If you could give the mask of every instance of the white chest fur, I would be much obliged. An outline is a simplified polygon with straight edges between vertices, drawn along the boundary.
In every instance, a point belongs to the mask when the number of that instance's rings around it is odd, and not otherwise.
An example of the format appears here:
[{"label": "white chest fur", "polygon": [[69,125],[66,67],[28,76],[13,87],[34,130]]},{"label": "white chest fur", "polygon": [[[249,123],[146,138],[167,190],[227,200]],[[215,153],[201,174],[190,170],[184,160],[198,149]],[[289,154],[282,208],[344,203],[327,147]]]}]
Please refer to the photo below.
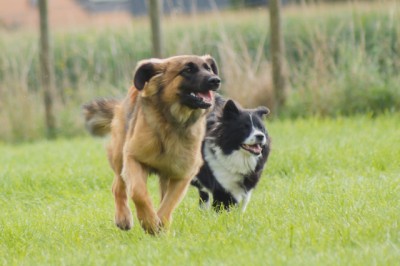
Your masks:
[{"label": "white chest fur", "polygon": [[251,191],[247,191],[243,186],[244,176],[254,171],[257,164],[257,157],[241,149],[238,150],[229,155],[225,155],[219,147],[213,144],[211,140],[206,140],[204,149],[204,155],[209,165],[209,166],[218,182],[228,191],[232,194],[239,204],[244,199],[244,203],[247,203],[251,194]]}]

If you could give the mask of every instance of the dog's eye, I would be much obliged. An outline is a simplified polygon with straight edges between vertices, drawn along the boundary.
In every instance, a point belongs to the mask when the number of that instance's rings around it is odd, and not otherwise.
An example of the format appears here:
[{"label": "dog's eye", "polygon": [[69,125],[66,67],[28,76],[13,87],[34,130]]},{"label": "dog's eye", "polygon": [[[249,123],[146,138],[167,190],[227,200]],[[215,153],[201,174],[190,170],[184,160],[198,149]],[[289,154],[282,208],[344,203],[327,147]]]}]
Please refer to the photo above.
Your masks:
[{"label": "dog's eye", "polygon": [[211,69],[209,65],[205,64],[204,63],[204,67],[207,71],[211,71]]},{"label": "dog's eye", "polygon": [[187,64],[186,64],[183,69],[181,73],[184,74],[189,74],[197,72],[199,70],[197,66],[193,63],[191,62]]},{"label": "dog's eye", "polygon": [[183,71],[186,73],[192,73],[194,71],[193,67],[187,66],[189,67],[186,67]]}]

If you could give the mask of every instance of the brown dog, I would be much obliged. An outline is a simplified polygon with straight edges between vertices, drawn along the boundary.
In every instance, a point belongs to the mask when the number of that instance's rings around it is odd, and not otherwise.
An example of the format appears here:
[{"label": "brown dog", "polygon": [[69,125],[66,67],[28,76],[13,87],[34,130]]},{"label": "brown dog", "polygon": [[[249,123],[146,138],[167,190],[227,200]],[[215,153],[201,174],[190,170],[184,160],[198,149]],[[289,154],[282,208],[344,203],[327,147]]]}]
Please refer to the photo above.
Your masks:
[{"label": "brown dog", "polygon": [[[150,233],[156,233],[164,226],[170,224],[172,213],[185,194],[188,186],[202,164],[201,145],[205,132],[205,121],[208,110],[214,103],[214,91],[218,89],[220,82],[217,66],[214,59],[208,56],[178,56],[165,59],[152,59],[139,62],[134,77],[134,86],[130,89],[126,98],[120,102],[113,100],[96,100],[83,106],[87,129],[94,135],[104,135],[111,130],[111,139],[108,149],[108,157],[115,176],[112,189],[115,200],[115,223],[120,229],[129,230],[132,226],[132,216],[128,204],[129,195],[135,204],[137,216],[144,230]],[[148,174],[153,172],[158,174],[161,194],[161,202],[157,213],[154,208],[146,186]]]}]

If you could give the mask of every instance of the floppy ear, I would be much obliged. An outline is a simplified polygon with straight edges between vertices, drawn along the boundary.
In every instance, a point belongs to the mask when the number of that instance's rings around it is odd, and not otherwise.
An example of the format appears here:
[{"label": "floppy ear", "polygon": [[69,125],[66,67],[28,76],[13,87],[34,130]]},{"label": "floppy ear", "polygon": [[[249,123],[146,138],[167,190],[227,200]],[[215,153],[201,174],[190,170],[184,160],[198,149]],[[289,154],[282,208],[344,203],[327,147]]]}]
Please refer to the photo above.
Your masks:
[{"label": "floppy ear", "polygon": [[204,60],[209,64],[212,70],[215,75],[218,75],[218,67],[214,58],[209,55],[205,55],[204,57],[203,55]]},{"label": "floppy ear", "polygon": [[237,117],[240,113],[240,111],[238,107],[233,100],[228,100],[224,106],[223,111],[223,118],[226,119],[233,119]]},{"label": "floppy ear", "polygon": [[267,116],[270,112],[270,111],[267,107],[263,106],[261,106],[257,107],[254,111],[259,117]]},{"label": "floppy ear", "polygon": [[143,89],[146,83],[147,82],[154,76],[158,73],[158,67],[161,62],[161,60],[157,59],[150,59],[152,60],[148,60],[140,62],[139,61],[134,77],[134,84],[135,88],[139,90],[139,91]]}]

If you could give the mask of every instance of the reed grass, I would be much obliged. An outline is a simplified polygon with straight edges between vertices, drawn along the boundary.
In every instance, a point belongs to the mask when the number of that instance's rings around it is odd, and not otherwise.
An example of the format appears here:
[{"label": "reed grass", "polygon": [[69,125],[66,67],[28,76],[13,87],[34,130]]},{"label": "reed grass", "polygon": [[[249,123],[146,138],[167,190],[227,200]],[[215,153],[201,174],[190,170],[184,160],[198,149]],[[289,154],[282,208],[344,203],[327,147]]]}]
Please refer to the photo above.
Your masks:
[{"label": "reed grass", "polygon": [[[398,3],[385,1],[376,3],[358,3],[335,5],[321,5],[286,7],[283,13],[283,25],[287,66],[290,88],[285,109],[278,116],[283,117],[332,116],[365,113],[375,114],[397,111],[400,107],[400,75],[400,11]],[[52,36],[56,82],[56,105],[59,136],[75,136],[83,133],[80,105],[96,96],[111,96],[122,97],[130,85],[136,62],[142,59],[151,57],[150,34],[146,19],[140,18],[122,28],[89,28],[54,30]],[[264,9],[222,12],[192,16],[171,16],[164,20],[166,56],[181,54],[210,54],[217,59],[223,81],[222,93],[237,100],[245,106],[266,105],[273,110],[274,103],[270,77],[269,30],[268,12]],[[38,63],[38,38],[34,32],[3,32],[0,36],[0,122],[0,139],[8,141],[34,140],[44,136],[42,99]]]}]

